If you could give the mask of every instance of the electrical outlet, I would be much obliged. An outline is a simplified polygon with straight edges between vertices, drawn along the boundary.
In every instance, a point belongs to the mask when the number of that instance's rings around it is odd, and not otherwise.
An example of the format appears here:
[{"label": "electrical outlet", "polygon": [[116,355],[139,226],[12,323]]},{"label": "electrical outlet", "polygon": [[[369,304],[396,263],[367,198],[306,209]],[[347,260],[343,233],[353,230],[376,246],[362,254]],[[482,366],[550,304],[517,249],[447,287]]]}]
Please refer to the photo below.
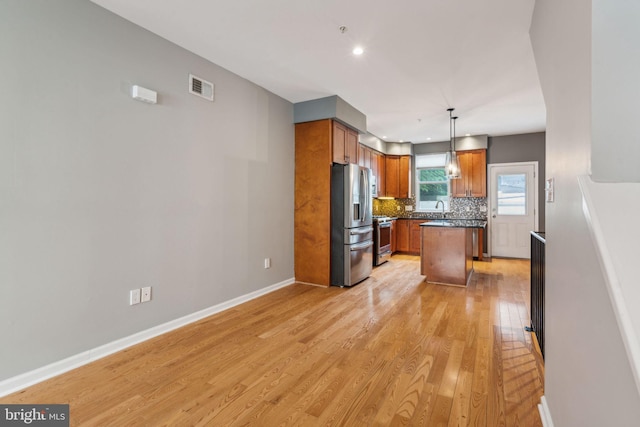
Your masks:
[{"label": "electrical outlet", "polygon": [[130,305],[135,305],[140,303],[141,301],[141,293],[140,289],[130,290]]},{"label": "electrical outlet", "polygon": [[151,300],[151,288],[150,286],[148,287],[143,287],[141,290],[141,302],[147,302]]},{"label": "electrical outlet", "polygon": [[406,212],[410,212],[413,211],[413,206],[411,205],[405,205],[405,210]]},{"label": "electrical outlet", "polygon": [[400,211],[401,209],[401,207],[399,206],[397,206],[397,211]]},{"label": "electrical outlet", "polygon": [[271,266],[271,259],[269,258],[265,258],[264,261],[264,267],[265,269],[269,269]]}]

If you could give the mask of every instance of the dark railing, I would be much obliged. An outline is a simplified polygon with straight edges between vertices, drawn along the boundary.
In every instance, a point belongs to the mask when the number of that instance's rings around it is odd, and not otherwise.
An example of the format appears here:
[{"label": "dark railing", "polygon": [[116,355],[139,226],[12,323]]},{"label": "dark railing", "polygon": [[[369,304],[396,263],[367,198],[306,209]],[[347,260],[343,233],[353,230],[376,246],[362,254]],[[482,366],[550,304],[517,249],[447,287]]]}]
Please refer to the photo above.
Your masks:
[{"label": "dark railing", "polygon": [[544,359],[544,312],[545,306],[544,302],[545,286],[545,233],[537,232],[531,232],[531,270],[530,299],[531,321],[531,329],[535,334],[543,357]]}]

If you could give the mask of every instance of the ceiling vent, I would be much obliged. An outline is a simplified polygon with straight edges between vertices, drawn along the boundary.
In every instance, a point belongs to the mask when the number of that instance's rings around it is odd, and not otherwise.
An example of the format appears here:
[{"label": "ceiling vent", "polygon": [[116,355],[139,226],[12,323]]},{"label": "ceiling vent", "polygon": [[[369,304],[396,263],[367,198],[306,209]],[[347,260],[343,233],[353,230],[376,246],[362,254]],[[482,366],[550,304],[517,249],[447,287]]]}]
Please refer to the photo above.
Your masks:
[{"label": "ceiling vent", "polygon": [[210,101],[214,101],[214,87],[213,83],[207,81],[191,74],[189,76],[189,92],[193,94],[201,97],[206,99]]}]

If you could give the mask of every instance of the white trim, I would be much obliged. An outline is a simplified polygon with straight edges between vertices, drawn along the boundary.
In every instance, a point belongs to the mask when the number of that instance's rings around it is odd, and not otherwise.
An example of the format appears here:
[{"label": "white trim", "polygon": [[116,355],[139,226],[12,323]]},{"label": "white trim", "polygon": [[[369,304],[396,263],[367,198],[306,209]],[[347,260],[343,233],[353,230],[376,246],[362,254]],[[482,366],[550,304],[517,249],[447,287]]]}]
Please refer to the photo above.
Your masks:
[{"label": "white trim", "polygon": [[554,427],[550,411],[544,394],[541,398],[540,405],[539,403],[538,408],[543,427]]},{"label": "white trim", "polygon": [[534,167],[534,175],[533,179],[534,183],[534,226],[535,230],[530,231],[539,231],[539,186],[538,181],[539,165],[539,161],[529,161],[525,162],[497,163],[487,164],[487,179],[488,183],[487,188],[487,222],[489,233],[487,233],[487,255],[485,256],[491,257],[492,249],[492,236],[490,235],[492,228],[492,196],[494,184],[491,179],[491,170],[494,166],[498,167],[525,166],[530,165]]},{"label": "white trim", "polygon": [[25,373],[0,381],[0,397],[2,397],[92,362],[104,357],[163,334],[246,302],[292,284],[296,281],[292,278],[238,297],[153,327],[95,348],[52,363]]},{"label": "white trim", "polygon": [[640,325],[640,315],[637,311],[638,303],[638,292],[632,288],[637,288],[636,247],[640,233],[638,228],[628,222],[628,213],[637,212],[640,208],[640,183],[594,183],[589,176],[579,176],[578,181],[583,199],[583,212],[591,234],[613,308],[627,354],[638,392],[640,392],[640,328],[636,329],[635,325]]}]

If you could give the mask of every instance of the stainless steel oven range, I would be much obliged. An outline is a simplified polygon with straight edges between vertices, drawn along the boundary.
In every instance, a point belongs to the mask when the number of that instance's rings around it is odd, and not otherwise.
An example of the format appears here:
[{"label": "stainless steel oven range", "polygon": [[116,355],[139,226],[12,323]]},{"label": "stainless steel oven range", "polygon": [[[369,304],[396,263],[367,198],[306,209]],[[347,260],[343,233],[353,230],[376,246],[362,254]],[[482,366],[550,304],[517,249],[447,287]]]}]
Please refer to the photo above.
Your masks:
[{"label": "stainless steel oven range", "polygon": [[374,231],[373,236],[374,249],[373,252],[373,263],[375,267],[389,260],[391,256],[391,242],[392,232],[391,228],[392,222],[391,218],[384,216],[375,216],[373,219],[373,227]]}]

